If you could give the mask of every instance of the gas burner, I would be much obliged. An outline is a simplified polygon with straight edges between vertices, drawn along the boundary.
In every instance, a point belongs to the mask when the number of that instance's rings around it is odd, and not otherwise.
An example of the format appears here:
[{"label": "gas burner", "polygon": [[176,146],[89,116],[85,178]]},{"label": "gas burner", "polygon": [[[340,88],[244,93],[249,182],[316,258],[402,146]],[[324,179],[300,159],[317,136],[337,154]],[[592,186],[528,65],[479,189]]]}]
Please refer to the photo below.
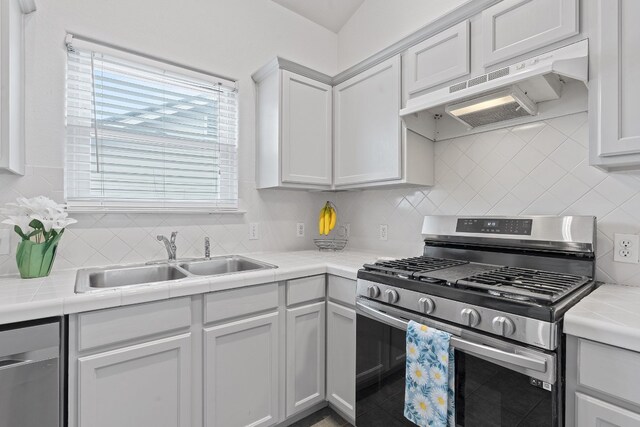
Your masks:
[{"label": "gas burner", "polygon": [[506,293],[494,290],[488,290],[487,292],[489,295],[501,297],[518,301],[522,301],[527,302],[532,301],[532,298],[531,298],[527,296],[514,294],[510,293]]},{"label": "gas burner", "polygon": [[538,301],[546,303],[552,303],[559,300],[583,285],[592,281],[587,277],[555,272],[512,267],[503,267],[496,270],[471,276],[457,281],[458,285],[477,290],[483,290],[491,295],[498,296],[524,301]]},{"label": "gas burner", "polygon": [[[423,256],[415,257],[403,259],[387,261],[379,261],[373,264],[365,264],[364,269],[368,271],[382,273],[408,279],[417,278],[417,274],[448,268],[469,263],[467,261],[463,261]],[[429,282],[433,282],[428,278],[420,277],[420,279]]]}]

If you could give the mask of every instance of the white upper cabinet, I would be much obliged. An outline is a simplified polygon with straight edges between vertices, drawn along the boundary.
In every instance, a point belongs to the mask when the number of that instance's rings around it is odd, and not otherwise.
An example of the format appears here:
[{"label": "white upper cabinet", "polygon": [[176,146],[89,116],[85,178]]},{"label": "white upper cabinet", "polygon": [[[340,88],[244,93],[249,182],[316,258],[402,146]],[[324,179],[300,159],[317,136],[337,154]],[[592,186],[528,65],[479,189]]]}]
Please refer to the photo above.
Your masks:
[{"label": "white upper cabinet", "polygon": [[409,131],[403,126],[399,114],[401,99],[401,60],[399,54],[343,82],[334,87],[334,188],[357,188],[391,186],[433,185],[433,143],[419,134]]},{"label": "white upper cabinet", "polygon": [[282,71],[282,181],[288,183],[330,185],[332,169],[331,165],[332,157],[332,86],[286,71]]},{"label": "white upper cabinet", "polygon": [[284,69],[282,65],[290,63],[277,57],[275,62],[270,63],[253,76],[256,83],[257,107],[257,128],[256,179],[258,188],[272,188],[276,187],[314,189],[328,189],[332,183],[332,88],[330,84],[330,78],[298,66],[298,70],[306,71],[326,81],[324,82]]},{"label": "white upper cabinet", "polygon": [[578,0],[504,0],[482,12],[483,54],[484,67],[486,67],[546,46],[579,33],[579,27]]},{"label": "white upper cabinet", "polygon": [[590,157],[591,164],[609,170],[640,168],[640,105],[638,101],[640,97],[640,50],[637,45],[640,40],[640,2],[636,0],[598,0],[595,12],[591,21],[590,48],[589,115]]},{"label": "white upper cabinet", "polygon": [[401,86],[400,57],[396,56],[334,87],[335,154],[334,161],[335,170],[334,181],[336,186],[400,179],[402,174],[401,155],[401,122],[398,114],[401,102]]},{"label": "white upper cabinet", "polygon": [[470,40],[469,35],[470,23],[468,19],[408,49],[403,57],[403,65],[405,90],[410,97],[415,95],[419,92],[466,75],[470,74]]},{"label": "white upper cabinet", "polygon": [[23,36],[24,13],[29,13],[35,10],[35,3],[22,0],[3,0],[0,4],[0,171],[23,174],[25,165],[24,142],[24,44]]}]

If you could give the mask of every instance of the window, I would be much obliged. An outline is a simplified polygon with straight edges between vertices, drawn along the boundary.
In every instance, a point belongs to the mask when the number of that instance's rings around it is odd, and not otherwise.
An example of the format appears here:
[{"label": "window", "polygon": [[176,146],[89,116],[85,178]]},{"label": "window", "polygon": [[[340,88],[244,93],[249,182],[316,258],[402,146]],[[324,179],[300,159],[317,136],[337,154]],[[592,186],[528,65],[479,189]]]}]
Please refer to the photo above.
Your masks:
[{"label": "window", "polygon": [[67,202],[71,210],[203,210],[207,211],[238,210],[237,141],[238,118],[237,97],[234,82],[81,40],[68,35],[66,129],[65,188]]}]

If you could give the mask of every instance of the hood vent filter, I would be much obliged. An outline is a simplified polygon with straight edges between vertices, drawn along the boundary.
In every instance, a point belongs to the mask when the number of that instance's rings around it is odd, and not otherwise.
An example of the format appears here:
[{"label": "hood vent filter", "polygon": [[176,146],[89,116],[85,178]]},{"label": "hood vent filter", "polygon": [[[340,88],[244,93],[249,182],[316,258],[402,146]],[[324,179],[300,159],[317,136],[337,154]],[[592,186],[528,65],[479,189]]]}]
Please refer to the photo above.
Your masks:
[{"label": "hood vent filter", "polygon": [[529,99],[518,87],[514,86],[508,89],[496,92],[460,103],[448,105],[445,110],[450,115],[467,126],[473,128],[493,123],[537,114],[537,109],[536,104]]}]

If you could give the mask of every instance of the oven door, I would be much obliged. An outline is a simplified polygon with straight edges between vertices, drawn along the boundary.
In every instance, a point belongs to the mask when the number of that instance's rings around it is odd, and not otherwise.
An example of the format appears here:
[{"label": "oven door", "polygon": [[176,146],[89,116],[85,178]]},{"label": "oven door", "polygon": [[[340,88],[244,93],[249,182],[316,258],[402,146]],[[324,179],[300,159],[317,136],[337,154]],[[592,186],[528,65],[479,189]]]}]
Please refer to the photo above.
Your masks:
[{"label": "oven door", "polygon": [[405,354],[405,332],[409,319],[452,334],[451,343],[455,351],[455,414],[456,426],[476,427],[481,426],[532,426],[541,427],[562,425],[562,403],[561,382],[556,380],[558,370],[556,353],[548,353],[484,335],[361,298],[357,301],[356,392],[356,426],[363,427],[379,425],[389,427],[415,425],[404,418]]}]

